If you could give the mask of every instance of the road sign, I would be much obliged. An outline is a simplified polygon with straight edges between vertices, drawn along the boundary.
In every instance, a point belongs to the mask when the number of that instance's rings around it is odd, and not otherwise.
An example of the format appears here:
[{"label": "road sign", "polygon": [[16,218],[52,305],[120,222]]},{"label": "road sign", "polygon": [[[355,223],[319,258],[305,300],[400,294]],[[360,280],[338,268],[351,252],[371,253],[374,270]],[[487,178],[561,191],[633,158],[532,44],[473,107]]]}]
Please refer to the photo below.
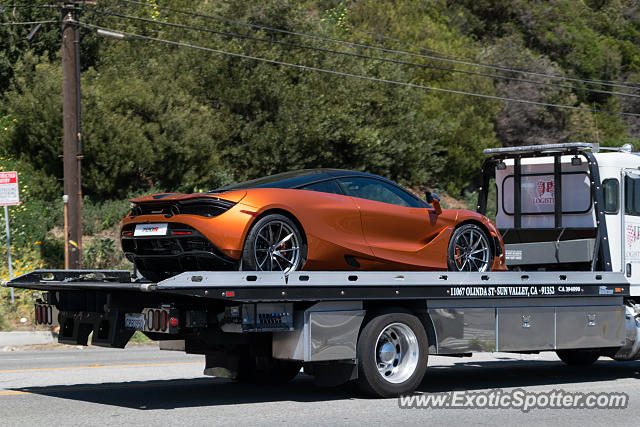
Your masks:
[{"label": "road sign", "polygon": [[[16,171],[10,171],[8,172],[0,172],[0,206],[4,205],[5,222],[7,239],[7,249],[9,273],[10,280],[13,278],[10,239],[9,216],[7,205],[19,205],[19,197],[18,174]],[[11,303],[14,304],[14,291],[11,287]]]},{"label": "road sign", "polygon": [[7,172],[0,172],[0,206],[17,205],[19,204],[19,198],[18,175],[17,171],[11,171]]}]

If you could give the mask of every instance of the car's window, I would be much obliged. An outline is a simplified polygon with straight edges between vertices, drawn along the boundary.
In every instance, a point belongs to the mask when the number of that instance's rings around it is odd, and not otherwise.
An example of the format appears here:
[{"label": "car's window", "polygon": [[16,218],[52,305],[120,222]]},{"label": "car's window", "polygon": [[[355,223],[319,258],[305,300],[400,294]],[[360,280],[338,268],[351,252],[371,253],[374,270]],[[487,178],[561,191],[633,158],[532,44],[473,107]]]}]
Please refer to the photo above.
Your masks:
[{"label": "car's window", "polygon": [[332,180],[325,181],[316,183],[300,187],[300,189],[305,190],[321,192],[337,194],[342,194],[342,193],[336,182]]},{"label": "car's window", "polygon": [[344,178],[339,178],[338,181],[345,194],[355,197],[407,207],[422,207],[417,199],[408,194],[404,191],[392,185],[379,180],[359,177],[346,177]]},{"label": "car's window", "polygon": [[[211,193],[216,193],[241,189],[260,188],[294,188],[301,184],[309,181],[308,177],[312,175],[319,175],[325,173],[321,170],[299,170],[295,171],[291,171],[264,177],[248,181],[223,186],[211,191]],[[316,179],[321,179],[320,175]]]}]

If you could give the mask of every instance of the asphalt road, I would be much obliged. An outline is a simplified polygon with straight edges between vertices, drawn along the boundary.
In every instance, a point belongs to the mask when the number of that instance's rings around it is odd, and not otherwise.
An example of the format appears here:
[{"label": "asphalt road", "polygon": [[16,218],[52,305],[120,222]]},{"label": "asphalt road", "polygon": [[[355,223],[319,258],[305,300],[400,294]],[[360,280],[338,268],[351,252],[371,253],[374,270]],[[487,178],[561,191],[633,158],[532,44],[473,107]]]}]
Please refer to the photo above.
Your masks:
[{"label": "asphalt road", "polygon": [[640,362],[615,362],[603,359],[589,368],[568,368],[551,353],[524,356],[501,353],[463,358],[430,357],[430,370],[418,392],[432,394],[454,390],[487,391],[498,388],[505,392],[517,388],[532,392],[549,392],[555,389],[577,392],[625,392],[630,395],[627,409],[534,409],[526,413],[519,409],[398,409],[398,399],[371,399],[356,395],[345,387],[326,389],[315,387],[310,377],[301,374],[288,385],[260,386],[238,384],[202,375],[203,357],[159,350],[146,346],[120,350],[70,347],[62,350],[0,352],[0,425],[90,425],[118,423],[125,425],[333,425],[467,425],[585,425],[637,425],[640,414]]}]

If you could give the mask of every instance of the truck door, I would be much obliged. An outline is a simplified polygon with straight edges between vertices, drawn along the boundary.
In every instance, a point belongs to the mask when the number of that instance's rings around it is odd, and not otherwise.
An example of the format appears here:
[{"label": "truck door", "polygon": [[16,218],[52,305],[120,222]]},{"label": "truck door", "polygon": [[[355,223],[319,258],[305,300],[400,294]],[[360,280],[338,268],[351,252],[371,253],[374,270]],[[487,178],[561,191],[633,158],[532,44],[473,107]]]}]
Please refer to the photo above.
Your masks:
[{"label": "truck door", "polygon": [[[623,177],[622,188],[623,194],[623,207],[624,211],[622,224],[623,236],[622,236],[624,248],[623,259],[623,270],[631,283],[640,283],[640,171],[636,170],[623,170]],[[611,240],[615,240],[612,235]],[[605,209],[607,204],[605,200]],[[605,183],[603,180],[603,187]]]}]

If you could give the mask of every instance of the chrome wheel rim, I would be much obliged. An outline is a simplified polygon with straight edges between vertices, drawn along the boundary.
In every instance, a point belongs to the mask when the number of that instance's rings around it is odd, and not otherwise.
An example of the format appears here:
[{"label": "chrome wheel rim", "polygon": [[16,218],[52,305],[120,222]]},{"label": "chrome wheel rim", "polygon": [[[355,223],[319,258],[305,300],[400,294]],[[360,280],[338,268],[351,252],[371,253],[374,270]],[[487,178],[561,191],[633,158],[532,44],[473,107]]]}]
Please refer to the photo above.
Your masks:
[{"label": "chrome wheel rim", "polygon": [[384,328],[378,337],[375,347],[376,363],[379,373],[385,381],[396,384],[405,382],[413,375],[417,368],[419,356],[419,347],[417,337],[411,328],[405,324],[401,323],[393,323]]},{"label": "chrome wheel rim", "polygon": [[254,246],[254,256],[257,268],[261,271],[280,271],[287,273],[296,269],[299,263],[300,257],[300,244],[298,236],[295,230],[288,224],[282,221],[275,220],[265,224],[258,230],[256,240]]},{"label": "chrome wheel rim", "polygon": [[458,271],[478,271],[483,272],[489,269],[490,256],[491,252],[488,241],[484,233],[475,228],[469,228],[458,235],[454,243],[454,262]]}]

